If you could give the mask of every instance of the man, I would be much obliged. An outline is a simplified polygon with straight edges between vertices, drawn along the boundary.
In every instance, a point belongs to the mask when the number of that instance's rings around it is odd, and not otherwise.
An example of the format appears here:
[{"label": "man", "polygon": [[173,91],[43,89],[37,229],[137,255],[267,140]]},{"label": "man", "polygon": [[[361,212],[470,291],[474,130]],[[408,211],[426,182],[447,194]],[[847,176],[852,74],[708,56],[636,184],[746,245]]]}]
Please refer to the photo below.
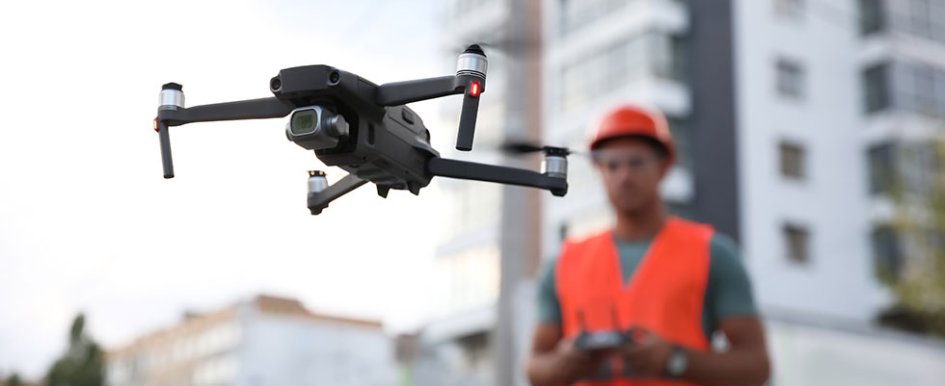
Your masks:
[{"label": "man", "polygon": [[[709,227],[668,215],[659,194],[660,181],[666,176],[676,157],[667,123],[660,114],[627,104],[605,114],[590,145],[594,163],[600,173],[617,220],[614,228],[579,241],[566,241],[557,259],[550,264],[540,278],[538,300],[538,320],[527,370],[530,381],[534,386],[581,385],[653,385],[684,384],[739,386],[763,384],[769,378],[769,365],[763,330],[753,302],[749,281],[732,240]],[[629,341],[617,348],[593,349],[576,348],[575,339],[583,332],[609,331],[624,331]],[[723,334],[729,345],[725,351],[712,351],[711,338],[716,331]]]}]

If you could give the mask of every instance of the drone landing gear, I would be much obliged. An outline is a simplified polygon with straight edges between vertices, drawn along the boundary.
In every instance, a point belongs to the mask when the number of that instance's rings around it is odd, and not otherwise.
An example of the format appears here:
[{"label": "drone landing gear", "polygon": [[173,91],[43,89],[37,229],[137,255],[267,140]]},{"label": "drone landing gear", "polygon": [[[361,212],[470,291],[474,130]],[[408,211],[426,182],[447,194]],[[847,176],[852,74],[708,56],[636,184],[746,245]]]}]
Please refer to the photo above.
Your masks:
[{"label": "drone landing gear", "polygon": [[[322,171],[313,170],[309,171],[308,194],[307,201],[309,209],[312,215],[317,215],[321,213],[323,209],[327,208],[332,201],[352,191],[365,184],[370,181],[361,179],[353,174],[349,174],[334,184],[329,186],[325,173]],[[393,187],[389,185],[376,185],[378,195],[383,198],[387,198],[388,194]],[[422,187],[418,184],[408,184],[407,190],[418,196]]]},{"label": "drone landing gear", "polygon": [[324,209],[334,200],[350,192],[367,183],[369,181],[363,180],[352,174],[346,176],[334,184],[329,186],[324,172],[320,171],[309,171],[309,190],[307,200],[308,207],[312,215],[318,215]]}]

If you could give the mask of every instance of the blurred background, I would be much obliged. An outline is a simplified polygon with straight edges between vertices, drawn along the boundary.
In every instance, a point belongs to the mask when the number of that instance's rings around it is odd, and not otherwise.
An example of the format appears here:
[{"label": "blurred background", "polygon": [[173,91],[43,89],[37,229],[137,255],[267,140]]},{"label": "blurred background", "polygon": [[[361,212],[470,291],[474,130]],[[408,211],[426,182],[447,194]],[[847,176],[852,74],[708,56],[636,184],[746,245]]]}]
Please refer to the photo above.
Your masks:
[{"label": "blurred background", "polygon": [[628,100],[661,109],[668,117],[682,158],[664,182],[663,193],[674,214],[709,223],[739,241],[765,323],[774,367],[772,385],[945,385],[945,189],[945,0],[568,0],[263,1],[169,2],[7,2],[0,5],[1,93],[0,136],[0,381],[6,384],[219,385],[526,385],[523,371],[533,320],[535,275],[542,263],[556,255],[561,240],[607,226],[613,219],[596,174],[585,159],[571,157],[568,196],[559,199],[539,190],[438,178],[417,197],[397,191],[384,201],[367,187],[342,198],[315,218],[305,209],[306,170],[321,168],[318,159],[284,139],[282,120],[194,124],[174,131],[175,179],[162,180],[157,136],[151,129],[161,83],[183,83],[187,106],[268,96],[268,79],[284,67],[325,63],[380,83],[453,74],[457,54],[471,42],[483,42],[489,59],[488,88],[483,95],[474,151],[452,151],[459,114],[460,96],[410,104],[431,131],[435,147],[448,157],[538,169],[537,156],[511,157],[495,150],[505,141],[524,139],[581,149],[589,126],[609,107]]}]

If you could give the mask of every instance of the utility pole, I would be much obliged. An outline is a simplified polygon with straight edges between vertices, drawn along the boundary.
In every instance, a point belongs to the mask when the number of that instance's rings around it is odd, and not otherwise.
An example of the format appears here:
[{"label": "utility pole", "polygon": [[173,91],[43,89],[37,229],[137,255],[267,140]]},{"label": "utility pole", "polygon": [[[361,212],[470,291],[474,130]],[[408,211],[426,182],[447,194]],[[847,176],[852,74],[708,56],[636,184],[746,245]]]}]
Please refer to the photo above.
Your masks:
[{"label": "utility pole", "polygon": [[[522,336],[522,323],[531,323],[531,304],[516,303],[518,296],[534,278],[540,264],[541,210],[540,190],[505,186],[502,195],[502,212],[500,230],[500,285],[496,328],[492,348],[494,350],[496,385],[525,385],[521,361],[526,355],[528,337]],[[506,20],[505,52],[509,60],[507,67],[508,78],[506,114],[505,121],[511,126],[504,132],[507,138],[541,141],[542,27],[541,0],[524,0],[520,1],[508,1],[509,16]],[[539,158],[534,156],[519,160],[510,159],[505,162],[522,162],[518,166],[534,170],[539,168]]]}]

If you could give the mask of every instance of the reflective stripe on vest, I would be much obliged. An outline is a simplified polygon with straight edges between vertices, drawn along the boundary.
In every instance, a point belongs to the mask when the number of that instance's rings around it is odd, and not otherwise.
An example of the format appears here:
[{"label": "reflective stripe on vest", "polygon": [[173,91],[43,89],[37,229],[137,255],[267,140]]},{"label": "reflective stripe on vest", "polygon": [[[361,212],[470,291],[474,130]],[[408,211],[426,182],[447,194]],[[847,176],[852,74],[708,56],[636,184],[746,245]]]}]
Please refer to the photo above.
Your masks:
[{"label": "reflective stripe on vest", "polygon": [[[709,245],[713,230],[710,226],[687,221],[676,217],[669,217],[650,245],[635,271],[627,283],[623,282],[618,255],[612,232],[607,231],[580,241],[565,243],[555,269],[556,289],[562,313],[562,329],[565,337],[574,338],[583,330],[588,331],[625,330],[632,326],[643,327],[672,342],[697,350],[709,349],[709,341],[702,329],[701,322],[709,265]],[[660,380],[633,380],[631,369],[626,369],[619,363],[609,362],[609,370],[594,377],[594,382],[583,382],[579,385],[672,385],[680,383]]]}]

